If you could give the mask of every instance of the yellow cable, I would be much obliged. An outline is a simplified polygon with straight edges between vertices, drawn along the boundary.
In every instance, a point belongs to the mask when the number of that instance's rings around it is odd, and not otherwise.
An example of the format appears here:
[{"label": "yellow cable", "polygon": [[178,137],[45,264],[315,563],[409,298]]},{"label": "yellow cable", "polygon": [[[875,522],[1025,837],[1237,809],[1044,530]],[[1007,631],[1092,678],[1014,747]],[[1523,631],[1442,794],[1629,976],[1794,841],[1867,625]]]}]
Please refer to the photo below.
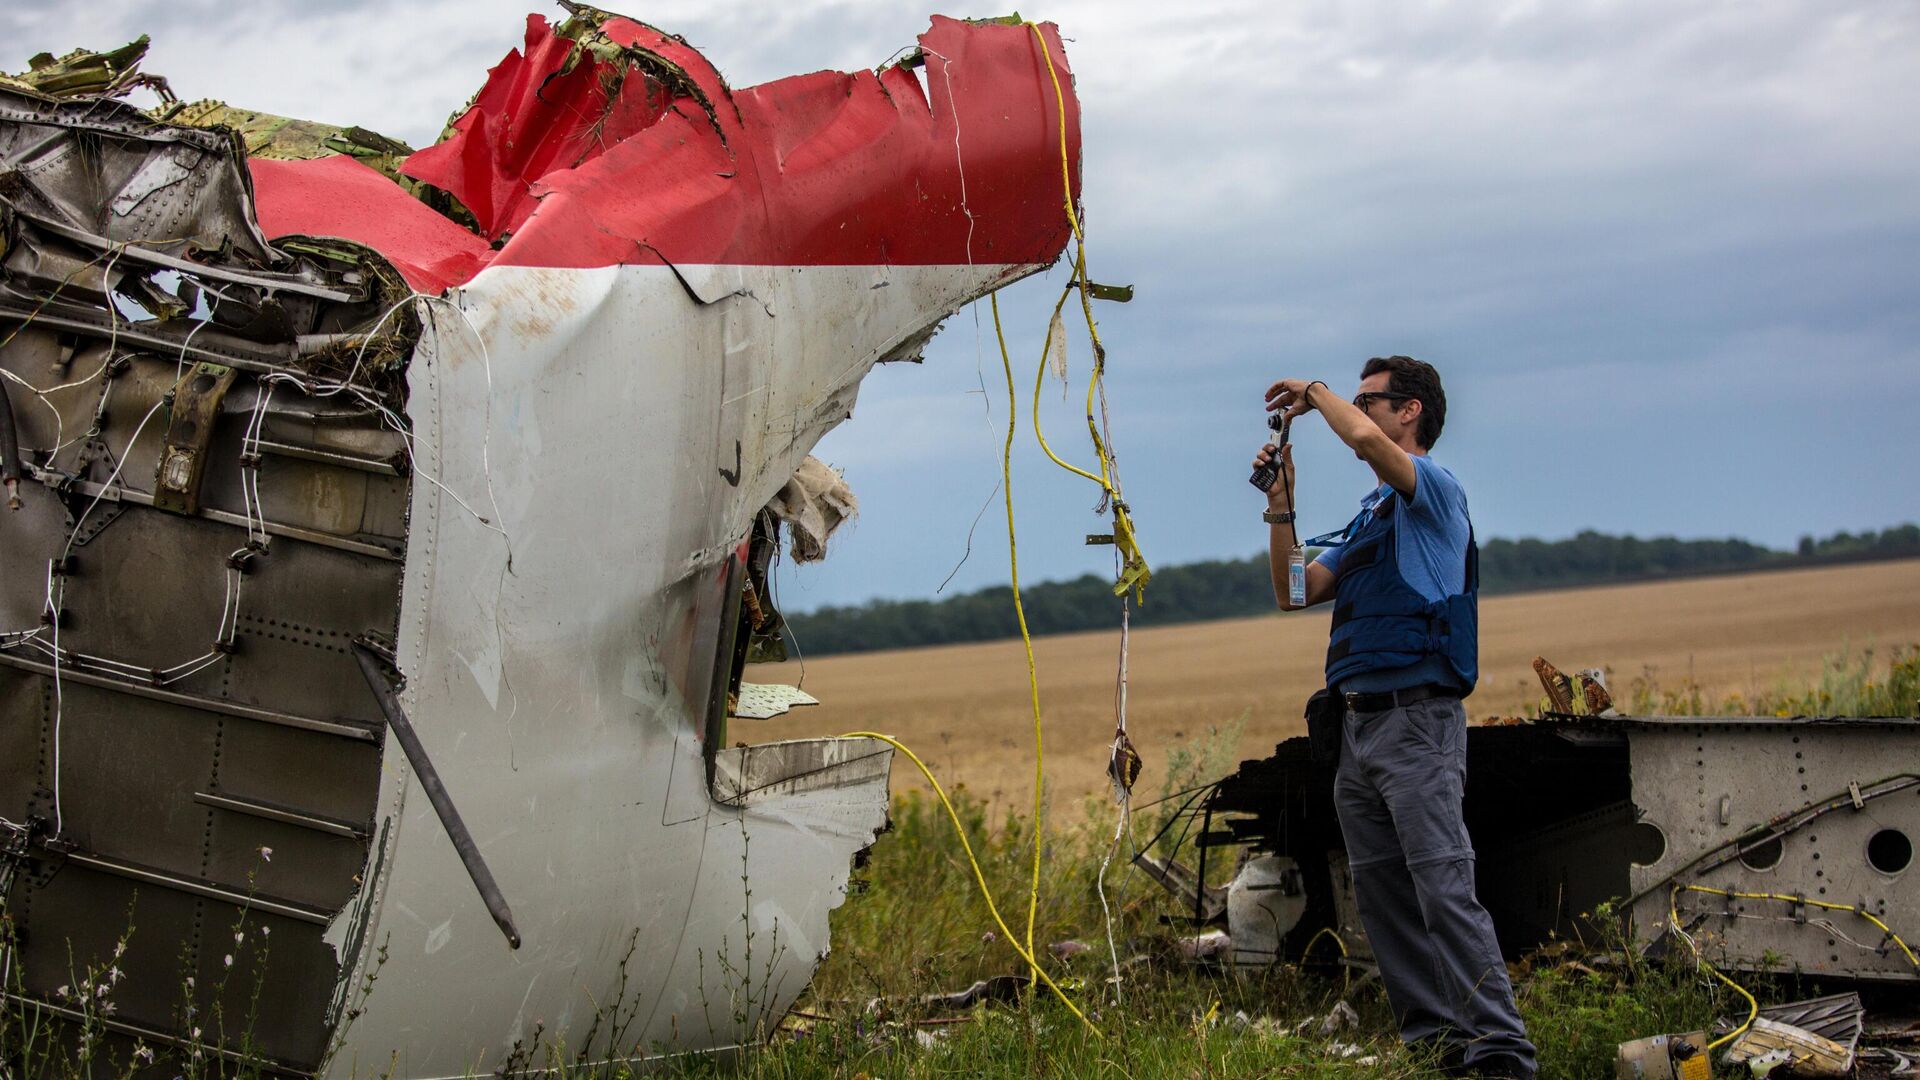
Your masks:
[{"label": "yellow cable", "polygon": [[1340,935],[1330,927],[1322,927],[1307,943],[1302,952],[1303,959],[1309,952],[1322,936],[1332,937],[1343,958],[1351,956],[1349,950]]},{"label": "yellow cable", "polygon": [[[1118,498],[1108,480],[1062,460],[1052,449],[1047,441],[1040,423],[1040,396],[1044,383],[1047,366],[1047,356],[1052,344],[1053,324],[1071,291],[1070,287],[1063,291],[1054,308],[1043,343],[1034,386],[1033,401],[1033,413],[1037,439],[1044,452],[1058,466],[1102,486],[1109,498]],[[1104,474],[1106,466],[1102,455],[1101,469]]]},{"label": "yellow cable", "polygon": [[1726,897],[1762,900],[1799,904],[1829,910],[1850,912],[1867,920],[1883,931],[1891,941],[1899,947],[1911,964],[1920,969],[1920,959],[1902,938],[1880,919],[1856,905],[1841,904],[1790,894],[1737,892],[1689,884],[1681,887],[1685,890]]},{"label": "yellow cable", "polygon": [[[1003,475],[1002,486],[1005,502],[1009,543],[1011,585],[1015,609],[1026,659],[1034,724],[1035,757],[1034,800],[1032,820],[1034,854],[1030,887],[1026,942],[1027,953],[1030,958],[1034,950],[1033,934],[1036,919],[1041,863],[1041,831],[1043,807],[1044,755],[1041,708],[1037,680],[1037,671],[1029,627],[1025,617],[1020,587],[1011,477],[1011,452],[1017,419],[1017,403],[1010,358],[1006,345],[995,292],[989,296],[1009,394],[1008,424],[1002,455]],[[1030,974],[1037,974],[1039,968],[1030,961]]]},{"label": "yellow cable", "polygon": [[1050,49],[1039,27],[1029,20],[1026,24],[1034,35],[1046,63],[1056,98],[1065,208],[1076,240],[1075,273],[1053,314],[1057,316],[1067,294],[1077,286],[1081,295],[1081,305],[1093,348],[1094,368],[1089,382],[1086,407],[1087,421],[1101,469],[1100,478],[1081,472],[1083,476],[1101,483],[1117,498],[1112,489],[1108,455],[1094,420],[1093,401],[1104,369],[1104,350],[1091,309],[1086,268],[1086,243],[1073,198],[1070,159],[1067,145],[1064,97]]},{"label": "yellow cable", "polygon": [[[1119,596],[1131,589],[1139,601],[1144,602],[1143,587],[1152,575],[1139,548],[1127,508],[1114,482],[1111,453],[1101,437],[1094,413],[1094,400],[1104,375],[1104,350],[1091,309],[1084,233],[1073,198],[1071,163],[1067,142],[1064,92],[1046,38],[1037,25],[1029,21],[1022,23],[1032,32],[1046,64],[1055,95],[1063,185],[1063,203],[1076,243],[1074,274],[1053,308],[1036,378],[1034,397],[1034,422],[1037,438],[1045,454],[1059,467],[1099,484],[1114,510],[1114,543],[1122,558],[1123,569],[1114,590]],[[1100,472],[1096,475],[1060,459],[1047,442],[1040,422],[1039,400],[1053,328],[1068,296],[1077,287],[1093,350],[1093,369],[1089,379],[1085,413]]]},{"label": "yellow cable", "polygon": [[1749,1029],[1757,1017],[1758,1011],[1757,1001],[1751,993],[1721,972],[1711,964],[1702,959],[1701,963],[1712,974],[1747,999],[1750,1009],[1747,1019],[1740,1026],[1719,1039],[1711,1041],[1706,1049],[1710,1052],[1737,1038]]},{"label": "yellow cable", "polygon": [[1083,240],[1082,231],[1073,202],[1069,159],[1066,146],[1066,122],[1063,92],[1058,77],[1057,70],[1052,60],[1050,49],[1038,25],[1028,20],[1023,23],[1033,34],[1040,48],[1051,79],[1056,99],[1059,122],[1062,174],[1066,192],[1065,207],[1070,225],[1077,240]]},{"label": "yellow cable", "polygon": [[[1750,992],[1721,972],[1704,957],[1695,943],[1680,927],[1677,909],[1677,897],[1682,887],[1676,887],[1670,891],[1670,926],[1677,936],[1687,943],[1696,958],[1696,962],[1747,1000],[1750,1010],[1747,1018],[1741,1025],[1722,1037],[1709,1043],[1707,1048],[1709,1052],[1735,1039],[1748,1030],[1758,1015],[1757,999]],[[1695,886],[1685,886],[1690,889],[1699,888]]]},{"label": "yellow cable", "polygon": [[[1063,203],[1076,243],[1076,251],[1074,280],[1064,289],[1054,307],[1041,353],[1040,370],[1036,378],[1034,404],[1036,434],[1044,452],[1059,466],[1101,485],[1110,497],[1117,497],[1111,485],[1104,452],[1099,453],[1101,474],[1097,476],[1061,460],[1047,443],[1039,423],[1039,397],[1046,367],[1046,358],[1052,342],[1052,328],[1074,286],[1079,285],[1085,299],[1085,239],[1073,199],[1070,159],[1067,146],[1064,96],[1048,44],[1038,25],[1028,20],[1025,24],[1035,37],[1045,61],[1055,94],[1058,119],[1059,145],[1064,195]],[[1095,352],[1095,374],[1089,383],[1088,416],[1090,427],[1092,423],[1091,405],[1094,386],[1099,374],[1100,345],[1089,311],[1088,321]],[[1095,431],[1095,445],[1099,450],[1100,442]]]},{"label": "yellow cable", "polygon": [[[1343,959],[1350,957],[1350,952],[1342,937],[1332,927],[1323,927],[1309,939],[1302,951],[1303,962],[1320,938],[1324,936],[1329,937],[1333,940],[1338,948]],[[1342,964],[1343,980],[1343,986],[1351,988],[1351,967]]]},{"label": "yellow cable", "polygon": [[858,731],[844,734],[839,738],[868,738],[884,742],[908,757],[930,783],[953,824],[990,914],[1014,950],[1029,963],[1030,969],[1059,999],[1062,1003],[1098,1037],[1105,1038],[1104,1033],[1087,1018],[1038,964],[1030,947],[1023,949],[999,912],[961,821],[943,788],[927,765],[910,749],[892,737],[874,732]]}]

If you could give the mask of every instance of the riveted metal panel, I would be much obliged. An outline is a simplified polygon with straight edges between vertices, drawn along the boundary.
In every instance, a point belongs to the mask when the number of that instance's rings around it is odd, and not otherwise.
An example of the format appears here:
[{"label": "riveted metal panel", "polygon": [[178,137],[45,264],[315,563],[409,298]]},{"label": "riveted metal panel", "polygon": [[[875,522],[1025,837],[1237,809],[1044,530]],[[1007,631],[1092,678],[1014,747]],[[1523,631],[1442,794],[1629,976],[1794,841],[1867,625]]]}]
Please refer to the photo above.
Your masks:
[{"label": "riveted metal panel", "polygon": [[1892,874],[1873,869],[1867,858],[1868,839],[1883,828],[1920,838],[1920,722],[1896,720],[1847,721],[1716,718],[1637,723],[1629,727],[1635,803],[1644,821],[1659,827],[1669,841],[1662,859],[1633,871],[1635,933],[1644,941],[1662,934],[1672,913],[1714,961],[1740,969],[1788,968],[1818,974],[1904,982],[1920,981],[1920,970],[1863,911],[1884,923],[1911,945],[1920,939],[1910,868]]}]

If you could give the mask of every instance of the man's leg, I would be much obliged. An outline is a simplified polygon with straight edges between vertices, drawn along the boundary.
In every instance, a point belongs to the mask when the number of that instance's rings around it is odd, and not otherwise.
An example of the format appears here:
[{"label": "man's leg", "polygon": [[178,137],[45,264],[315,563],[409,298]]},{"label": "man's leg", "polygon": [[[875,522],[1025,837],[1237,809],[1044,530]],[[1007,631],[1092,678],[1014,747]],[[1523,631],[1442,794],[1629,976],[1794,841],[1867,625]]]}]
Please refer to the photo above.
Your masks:
[{"label": "man's leg", "polygon": [[1467,1065],[1503,1069],[1502,1075],[1532,1076],[1536,1055],[1519,1017],[1491,919],[1475,895],[1474,858],[1462,815],[1466,743],[1464,711],[1458,700],[1438,697],[1382,716],[1399,730],[1382,728],[1382,747],[1376,756],[1383,766],[1380,789],[1393,821],[1435,965],[1434,981],[1466,1042]]},{"label": "man's leg", "polygon": [[1360,913],[1401,1036],[1406,1043],[1440,1046],[1444,1041],[1458,1039],[1456,1021],[1437,975],[1438,958],[1429,940],[1414,881],[1405,862],[1386,801],[1369,778],[1368,759],[1373,748],[1372,713],[1348,717],[1344,721],[1342,757],[1334,785],[1334,799],[1353,874]]},{"label": "man's leg", "polygon": [[1510,1071],[1501,1075],[1533,1076],[1536,1055],[1516,1008],[1505,965],[1499,951],[1491,919],[1474,894],[1474,859],[1461,858],[1423,864],[1410,870],[1424,920],[1452,1006],[1466,1036],[1465,1061],[1470,1066],[1509,1065]]}]

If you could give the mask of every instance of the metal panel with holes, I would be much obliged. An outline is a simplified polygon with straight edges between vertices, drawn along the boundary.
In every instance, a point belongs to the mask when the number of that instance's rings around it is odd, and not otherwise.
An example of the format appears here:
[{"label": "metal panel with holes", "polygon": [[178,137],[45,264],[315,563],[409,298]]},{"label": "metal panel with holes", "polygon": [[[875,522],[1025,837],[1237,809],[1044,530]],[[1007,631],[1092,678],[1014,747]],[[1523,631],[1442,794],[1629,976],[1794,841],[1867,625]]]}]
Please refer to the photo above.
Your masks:
[{"label": "metal panel with holes", "polygon": [[1646,942],[1671,931],[1674,921],[1716,962],[1739,969],[1783,969],[1872,980],[1920,982],[1920,969],[1908,947],[1920,946],[1920,913],[1914,906],[1913,843],[1920,834],[1920,721],[1895,719],[1671,718],[1628,722],[1634,800],[1644,823],[1657,828],[1664,841],[1657,859],[1631,869],[1636,935]]}]

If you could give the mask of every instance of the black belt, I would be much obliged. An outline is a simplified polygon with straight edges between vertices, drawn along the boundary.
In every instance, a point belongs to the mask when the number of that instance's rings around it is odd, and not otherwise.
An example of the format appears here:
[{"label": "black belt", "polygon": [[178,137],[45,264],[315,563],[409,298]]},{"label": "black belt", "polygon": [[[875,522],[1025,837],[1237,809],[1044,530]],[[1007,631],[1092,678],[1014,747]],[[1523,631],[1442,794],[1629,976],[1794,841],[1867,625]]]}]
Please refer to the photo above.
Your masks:
[{"label": "black belt", "polygon": [[1356,713],[1385,711],[1438,697],[1458,697],[1460,692],[1457,688],[1438,684],[1424,684],[1418,686],[1396,690],[1376,692],[1348,692],[1340,695],[1349,711]]}]

